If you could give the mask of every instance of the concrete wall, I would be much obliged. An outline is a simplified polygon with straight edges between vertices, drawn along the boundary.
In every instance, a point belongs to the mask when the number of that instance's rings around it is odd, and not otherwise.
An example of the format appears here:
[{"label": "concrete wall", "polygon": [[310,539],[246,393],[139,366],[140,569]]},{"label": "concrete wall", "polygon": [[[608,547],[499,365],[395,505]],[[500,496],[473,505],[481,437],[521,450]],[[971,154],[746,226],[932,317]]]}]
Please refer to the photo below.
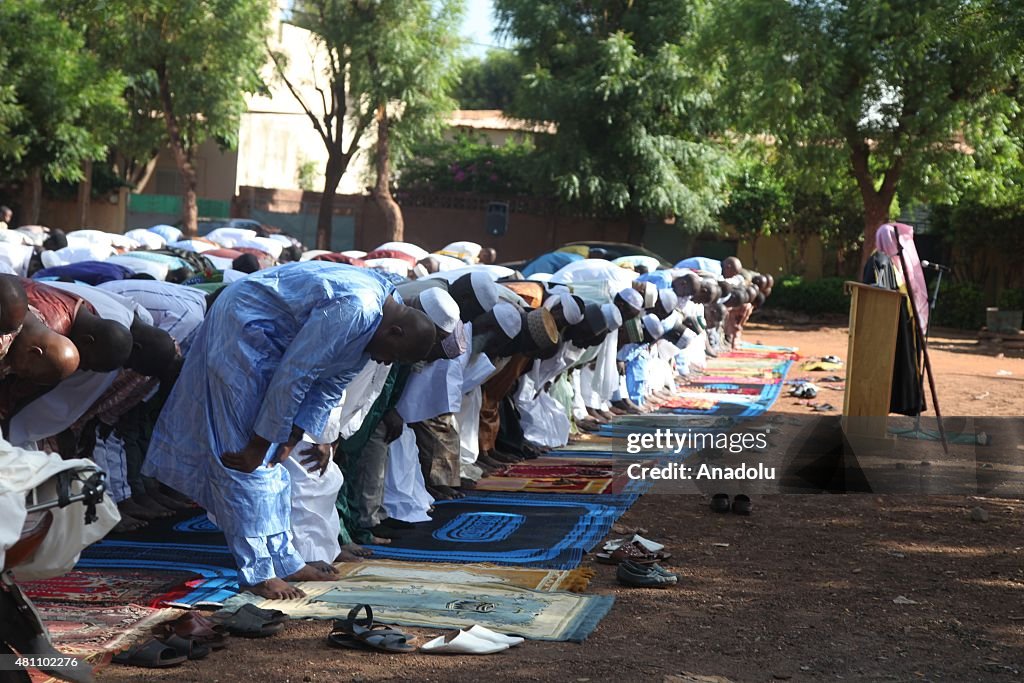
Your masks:
[{"label": "concrete wall", "polygon": [[[406,195],[400,198],[406,229],[405,239],[433,252],[456,240],[469,240],[497,249],[499,261],[511,261],[529,258],[561,246],[567,242],[589,240],[627,241],[628,226],[623,222],[557,214],[547,202],[519,198],[511,200],[507,233],[499,237],[490,235],[485,228],[486,206],[490,200],[469,195]],[[290,216],[279,221],[283,229],[286,223],[303,225],[300,215],[316,217],[319,207],[319,193],[249,187],[242,187],[233,204],[232,215],[247,217],[276,213]],[[385,241],[385,224],[383,215],[371,198],[363,195],[335,195],[334,218],[349,217],[354,222],[352,244],[347,244],[348,221],[337,221],[332,248],[339,250],[349,248],[370,250]]]},{"label": "concrete wall", "polygon": [[[123,189],[106,197],[92,200],[87,209],[85,227],[118,233],[125,233],[127,197],[128,191]],[[39,224],[68,231],[80,228],[79,221],[79,209],[77,200],[43,200],[41,204]]]},{"label": "concrete wall", "polygon": [[[234,197],[236,190],[236,174],[239,163],[238,151],[222,150],[212,141],[208,140],[198,147],[194,160],[197,176],[197,194],[199,198],[229,201]],[[162,150],[158,157],[155,170],[145,185],[137,190],[143,194],[181,195],[183,191],[183,184],[176,164],[170,150]]]}]

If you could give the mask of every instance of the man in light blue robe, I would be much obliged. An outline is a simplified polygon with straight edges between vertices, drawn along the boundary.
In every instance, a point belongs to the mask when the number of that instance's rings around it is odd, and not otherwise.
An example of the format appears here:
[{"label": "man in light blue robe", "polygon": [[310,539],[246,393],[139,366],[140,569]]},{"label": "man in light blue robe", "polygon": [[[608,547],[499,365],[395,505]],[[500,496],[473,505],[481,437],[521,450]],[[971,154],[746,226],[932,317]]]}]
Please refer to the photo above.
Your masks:
[{"label": "man in light blue robe", "polygon": [[[301,440],[302,433],[323,434],[331,409],[338,404],[345,386],[371,358],[380,362],[416,362],[426,357],[435,341],[435,326],[425,314],[402,305],[390,283],[372,271],[328,262],[308,261],[263,270],[228,286],[210,310],[194,341],[180,376],[157,422],[143,472],[186,494],[205,508],[223,531],[239,566],[240,584],[246,590],[271,599],[294,599],[303,593],[285,582],[334,578],[322,569],[308,565],[292,546],[290,511],[290,480],[286,468],[277,466]],[[328,446],[306,445],[304,462],[312,471],[325,469],[330,453]]]}]

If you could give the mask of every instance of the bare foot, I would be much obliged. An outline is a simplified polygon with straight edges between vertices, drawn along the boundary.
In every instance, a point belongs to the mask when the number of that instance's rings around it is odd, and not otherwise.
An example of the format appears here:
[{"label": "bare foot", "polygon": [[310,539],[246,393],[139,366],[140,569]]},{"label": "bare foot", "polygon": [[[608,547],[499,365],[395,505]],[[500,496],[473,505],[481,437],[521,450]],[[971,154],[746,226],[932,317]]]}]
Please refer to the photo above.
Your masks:
[{"label": "bare foot", "polygon": [[118,504],[118,508],[122,515],[126,514],[140,520],[152,520],[163,516],[161,513],[144,507],[129,498]]},{"label": "bare foot", "polygon": [[136,530],[146,526],[146,522],[135,518],[125,512],[121,512],[121,520],[112,530],[113,533],[124,533]]},{"label": "bare foot", "polygon": [[190,509],[194,507],[192,503],[180,500],[154,489],[155,490],[147,490],[147,497],[155,501],[164,507],[174,511],[182,511]]},{"label": "bare foot", "polygon": [[279,578],[273,578],[251,586],[241,586],[242,590],[249,592],[269,600],[289,600],[301,598],[306,595],[303,591]]},{"label": "bare foot", "polygon": [[334,569],[325,563],[320,563],[331,568],[329,572],[318,566],[314,563],[307,563],[303,568],[292,574],[284,579],[291,582],[308,581],[326,581],[335,580],[337,575]]},{"label": "bare foot", "polygon": [[147,495],[143,496],[132,496],[130,500],[134,503],[149,511],[156,513],[161,517],[167,517],[174,516],[175,511],[161,504],[153,498]]},{"label": "bare foot", "polygon": [[339,575],[338,571],[331,564],[324,561],[312,561],[306,565],[316,568],[325,578],[321,580],[335,580]]},{"label": "bare foot", "polygon": [[354,543],[351,543],[346,545],[342,546],[342,552],[347,552],[356,557],[369,557],[373,555],[373,551]]},{"label": "bare foot", "polygon": [[335,560],[337,562],[362,562],[365,558],[365,556],[357,555],[343,548]]}]

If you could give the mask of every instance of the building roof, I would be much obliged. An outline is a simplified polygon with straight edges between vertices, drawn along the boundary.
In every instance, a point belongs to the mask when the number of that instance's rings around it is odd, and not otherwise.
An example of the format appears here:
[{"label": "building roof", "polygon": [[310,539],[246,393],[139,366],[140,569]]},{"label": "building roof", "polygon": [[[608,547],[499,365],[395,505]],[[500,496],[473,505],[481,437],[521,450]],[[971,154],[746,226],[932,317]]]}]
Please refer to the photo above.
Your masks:
[{"label": "building roof", "polygon": [[504,116],[502,110],[456,110],[451,115],[448,122],[451,127],[471,128],[477,130],[516,131],[552,134],[556,132],[556,124],[547,122],[536,123]]}]

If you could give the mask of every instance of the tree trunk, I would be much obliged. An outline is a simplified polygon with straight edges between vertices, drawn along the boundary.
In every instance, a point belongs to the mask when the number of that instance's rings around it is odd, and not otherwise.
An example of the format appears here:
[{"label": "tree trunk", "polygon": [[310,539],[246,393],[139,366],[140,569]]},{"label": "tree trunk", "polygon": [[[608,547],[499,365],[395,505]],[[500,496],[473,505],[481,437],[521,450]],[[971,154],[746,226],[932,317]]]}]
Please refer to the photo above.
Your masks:
[{"label": "tree trunk", "polygon": [[87,160],[83,162],[83,178],[78,187],[78,228],[86,228],[88,223],[88,215],[91,198],[92,182],[92,160]]},{"label": "tree trunk", "polygon": [[136,166],[127,180],[132,192],[141,192],[148,183],[156,169],[158,156],[152,156],[145,164]]},{"label": "tree trunk", "polygon": [[183,236],[187,238],[196,236],[198,215],[196,195],[197,179],[196,171],[191,159],[191,150],[187,148],[187,142],[184,138],[174,109],[170,86],[165,65],[161,64],[157,69],[160,97],[171,150],[185,187],[183,207],[183,223],[182,228]]},{"label": "tree trunk", "polygon": [[333,201],[338,186],[342,178],[346,164],[338,153],[330,153],[325,171],[325,183],[320,202],[317,222],[316,249],[331,250],[333,208]]},{"label": "tree trunk", "polygon": [[751,268],[755,271],[759,270],[758,269],[757,246],[759,238],[759,233],[755,232],[751,237],[751,249],[752,263]]},{"label": "tree trunk", "polygon": [[34,168],[29,173],[24,186],[24,207],[25,215],[20,224],[25,225],[37,225],[40,221],[42,186],[42,170],[39,168]]},{"label": "tree trunk", "polygon": [[896,191],[896,187],[902,170],[903,156],[896,156],[889,167],[882,176],[880,185],[876,188],[875,178],[870,169],[870,148],[867,141],[847,137],[850,153],[850,158],[854,177],[861,195],[864,209],[864,241],[861,253],[860,265],[862,271],[875,247],[875,233],[878,227],[890,220],[890,210]]},{"label": "tree trunk", "polygon": [[374,199],[384,214],[386,230],[385,237],[386,242],[404,240],[404,222],[400,206],[396,202],[390,192],[390,162],[389,131],[390,123],[385,104],[377,108],[377,142],[375,163],[376,167],[376,182],[373,192]]},{"label": "tree trunk", "polygon": [[889,210],[893,199],[891,195],[886,199],[877,192],[862,195],[864,207],[864,240],[861,252],[860,266],[862,270],[875,247],[875,234],[878,228],[890,220]]}]

